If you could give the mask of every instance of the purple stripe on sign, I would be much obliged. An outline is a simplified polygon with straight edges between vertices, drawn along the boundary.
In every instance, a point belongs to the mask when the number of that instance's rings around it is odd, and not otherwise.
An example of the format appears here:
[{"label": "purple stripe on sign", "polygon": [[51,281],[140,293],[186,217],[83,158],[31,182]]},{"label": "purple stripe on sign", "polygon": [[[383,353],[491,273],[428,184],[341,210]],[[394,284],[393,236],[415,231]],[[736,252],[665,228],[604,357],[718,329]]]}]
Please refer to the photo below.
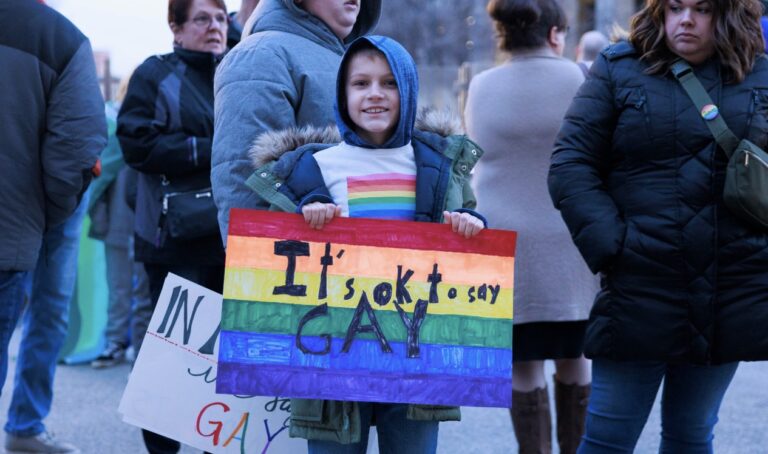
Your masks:
[{"label": "purple stripe on sign", "polygon": [[[268,365],[323,369],[340,371],[359,370],[388,373],[399,372],[406,374],[463,376],[472,377],[487,377],[511,379],[512,349],[450,345],[420,344],[418,358],[407,358],[405,342],[388,342],[393,352],[385,353],[378,341],[358,338],[353,341],[348,352],[342,353],[344,340],[335,338],[331,342],[330,353],[323,355],[304,354],[296,345],[295,335],[252,333],[224,330],[220,336],[220,361],[256,365]],[[302,344],[311,351],[323,351],[326,341],[321,337],[302,336]]]},{"label": "purple stripe on sign", "polygon": [[270,396],[278,395],[286,397],[354,401],[406,403],[438,405],[493,407],[509,408],[511,404],[512,378],[478,378],[455,376],[434,376],[399,374],[372,374],[367,371],[343,371],[300,369],[282,366],[258,366],[219,362],[216,392],[220,394],[240,394]]}]

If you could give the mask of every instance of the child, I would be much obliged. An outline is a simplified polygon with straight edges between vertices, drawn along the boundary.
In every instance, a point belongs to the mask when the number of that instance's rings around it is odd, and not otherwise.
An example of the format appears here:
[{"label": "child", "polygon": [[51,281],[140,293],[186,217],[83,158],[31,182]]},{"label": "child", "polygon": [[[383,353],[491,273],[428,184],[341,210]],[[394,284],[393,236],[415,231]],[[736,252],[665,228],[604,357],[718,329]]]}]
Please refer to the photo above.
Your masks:
[{"label": "child", "polygon": [[[442,222],[452,225],[453,231],[468,238],[478,234],[484,227],[484,219],[470,209],[475,203],[468,181],[470,172],[482,151],[464,136],[449,136],[442,127],[442,134],[415,129],[418,80],[415,64],[408,52],[394,40],[379,36],[369,36],[355,41],[345,53],[338,73],[336,113],[337,125],[343,141],[330,128],[322,131],[304,129],[265,134],[258,139],[252,153],[257,170],[247,183],[275,209],[300,212],[311,227],[319,229],[338,216]],[[439,421],[460,419],[459,408],[452,407],[293,399],[290,435],[309,439],[309,453],[365,452],[370,425],[376,421],[381,453],[435,453]],[[388,194],[376,194],[383,186]]]}]

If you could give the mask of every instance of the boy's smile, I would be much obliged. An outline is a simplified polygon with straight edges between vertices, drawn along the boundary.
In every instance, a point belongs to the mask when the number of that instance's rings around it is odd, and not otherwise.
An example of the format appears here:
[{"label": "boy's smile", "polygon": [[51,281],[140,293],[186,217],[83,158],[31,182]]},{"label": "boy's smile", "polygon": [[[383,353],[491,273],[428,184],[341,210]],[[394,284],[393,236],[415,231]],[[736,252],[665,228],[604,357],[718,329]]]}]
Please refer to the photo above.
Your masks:
[{"label": "boy's smile", "polygon": [[376,51],[363,51],[353,56],[349,63],[345,87],[346,91],[347,109],[350,118],[354,124],[356,133],[362,138],[373,145],[382,145],[388,140],[398,123],[400,114],[400,97],[396,79],[392,73],[385,57]]}]

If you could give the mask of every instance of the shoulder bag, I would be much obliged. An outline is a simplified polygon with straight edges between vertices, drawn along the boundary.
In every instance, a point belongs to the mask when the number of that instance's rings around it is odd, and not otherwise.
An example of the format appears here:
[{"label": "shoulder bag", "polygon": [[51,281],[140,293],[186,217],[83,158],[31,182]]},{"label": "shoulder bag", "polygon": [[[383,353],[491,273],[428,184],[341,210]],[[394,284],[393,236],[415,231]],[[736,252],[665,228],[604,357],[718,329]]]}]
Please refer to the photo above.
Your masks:
[{"label": "shoulder bag", "polygon": [[159,220],[158,229],[161,236],[158,246],[162,244],[163,240],[167,237],[178,240],[189,240],[219,233],[217,217],[218,213],[214,200],[211,187],[202,187],[198,184],[191,184],[180,179],[169,180],[163,175],[161,187],[163,193],[161,215]]},{"label": "shoulder bag", "polygon": [[725,123],[717,108],[688,63],[678,59],[671,67],[673,73],[695,105],[716,141],[726,154],[728,161],[723,197],[725,204],[731,212],[743,220],[755,226],[768,230],[768,153],[747,139],[739,140]]}]

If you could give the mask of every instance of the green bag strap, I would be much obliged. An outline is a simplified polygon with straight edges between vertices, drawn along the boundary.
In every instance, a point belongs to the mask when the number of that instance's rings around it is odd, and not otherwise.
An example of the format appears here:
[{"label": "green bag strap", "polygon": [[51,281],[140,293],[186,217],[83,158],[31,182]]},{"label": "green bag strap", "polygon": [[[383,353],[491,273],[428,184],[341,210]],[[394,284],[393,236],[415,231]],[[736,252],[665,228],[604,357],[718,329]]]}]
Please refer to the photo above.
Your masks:
[{"label": "green bag strap", "polygon": [[706,124],[716,141],[725,152],[729,159],[738,145],[739,140],[728,127],[708,93],[694,73],[690,65],[682,59],[679,59],[670,66],[672,73],[680,83],[699,111]]}]

